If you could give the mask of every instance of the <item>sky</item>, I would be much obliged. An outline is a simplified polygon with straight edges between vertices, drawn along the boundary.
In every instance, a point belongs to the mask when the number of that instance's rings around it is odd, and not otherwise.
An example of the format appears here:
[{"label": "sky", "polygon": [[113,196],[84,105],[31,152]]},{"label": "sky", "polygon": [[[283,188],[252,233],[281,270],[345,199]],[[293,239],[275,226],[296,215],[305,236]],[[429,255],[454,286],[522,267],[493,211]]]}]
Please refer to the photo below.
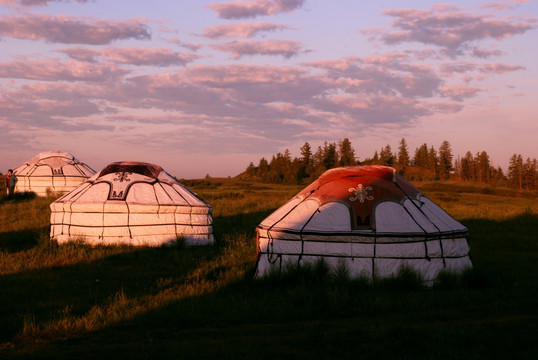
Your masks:
[{"label": "sky", "polygon": [[384,0],[249,0],[229,1],[181,0],[0,0],[0,172],[16,167],[41,152],[54,150],[67,151],[97,171],[114,161],[144,161],[159,165],[178,178],[224,177],[237,175],[249,165],[289,149],[293,157],[300,157],[300,147],[308,141],[314,150],[326,141],[335,142],[348,137],[360,162],[389,144],[395,152],[402,137],[406,139],[410,153],[425,143],[437,149],[445,139],[450,143],[455,157],[486,150],[494,167],[501,166],[506,173],[511,155],[538,158],[538,0],[466,1]]}]

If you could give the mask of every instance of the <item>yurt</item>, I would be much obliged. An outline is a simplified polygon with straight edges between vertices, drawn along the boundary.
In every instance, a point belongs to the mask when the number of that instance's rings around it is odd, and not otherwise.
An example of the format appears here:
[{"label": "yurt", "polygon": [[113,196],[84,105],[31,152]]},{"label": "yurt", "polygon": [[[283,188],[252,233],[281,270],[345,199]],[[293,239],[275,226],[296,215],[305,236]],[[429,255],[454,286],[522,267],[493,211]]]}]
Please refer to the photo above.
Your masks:
[{"label": "yurt", "polygon": [[95,174],[95,170],[78,160],[70,153],[59,151],[49,151],[40,153],[31,159],[15,168],[14,173],[17,177],[18,181],[15,187],[15,192],[33,192],[38,196],[47,196],[47,190],[62,194],[70,191]]},{"label": "yurt", "polygon": [[354,166],[328,170],[293,198],[262,221],[257,228],[258,258],[256,268],[256,277],[262,277],[272,271],[282,271],[289,264],[302,264],[323,259],[331,269],[345,266],[351,277],[382,278],[396,275],[402,267],[408,267],[419,273],[426,282],[432,282],[441,270],[460,272],[472,266],[467,238],[468,229],[453,218],[390,167],[382,166]]},{"label": "yurt", "polygon": [[137,246],[157,246],[173,244],[179,240],[186,245],[199,245],[212,244],[214,240],[212,232],[212,207],[157,165],[141,162],[116,162],[110,164],[73,190],[51,204],[51,225],[50,236],[60,244],[70,241],[81,241],[94,245],[108,245],[125,244]]}]

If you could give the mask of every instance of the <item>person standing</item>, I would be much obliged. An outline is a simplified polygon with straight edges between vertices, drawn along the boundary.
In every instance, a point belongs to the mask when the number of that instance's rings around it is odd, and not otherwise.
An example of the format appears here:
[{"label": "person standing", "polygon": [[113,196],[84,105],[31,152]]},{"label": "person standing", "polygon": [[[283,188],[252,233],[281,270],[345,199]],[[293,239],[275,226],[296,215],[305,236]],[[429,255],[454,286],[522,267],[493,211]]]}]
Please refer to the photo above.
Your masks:
[{"label": "person standing", "polygon": [[14,192],[15,185],[18,180],[12,169],[9,169],[7,174],[6,177],[6,185],[8,197],[11,197]]}]

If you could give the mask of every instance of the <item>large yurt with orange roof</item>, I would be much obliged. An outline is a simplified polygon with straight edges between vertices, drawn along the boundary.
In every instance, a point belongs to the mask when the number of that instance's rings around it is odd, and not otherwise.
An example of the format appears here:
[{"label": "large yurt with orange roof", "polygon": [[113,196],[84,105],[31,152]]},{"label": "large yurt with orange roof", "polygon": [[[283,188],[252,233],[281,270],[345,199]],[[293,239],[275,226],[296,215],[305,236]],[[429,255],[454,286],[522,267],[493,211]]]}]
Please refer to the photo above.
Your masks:
[{"label": "large yurt with orange roof", "polygon": [[69,153],[61,151],[49,151],[42,152],[15,168],[14,172],[18,180],[15,187],[15,192],[33,192],[38,196],[45,196],[50,192],[62,194],[72,190],[95,174],[95,170]]},{"label": "large yurt with orange roof", "polygon": [[141,162],[116,162],[110,164],[78,187],[55,201],[51,204],[50,237],[60,244],[72,241],[80,241],[93,245],[111,245],[124,244],[136,246],[158,246],[176,244],[179,240],[187,246],[213,244],[214,240],[212,230],[212,207],[193,192],[157,165]]},{"label": "large yurt with orange roof", "polygon": [[315,181],[262,221],[257,228],[258,258],[256,268],[256,277],[262,277],[271,272],[283,270],[289,264],[312,263],[322,259],[333,269],[345,265],[351,277],[383,278],[396,275],[402,267],[408,267],[419,273],[425,281],[432,282],[441,270],[460,272],[472,266],[467,238],[468,229],[452,217],[396,172],[394,168],[383,166],[354,166],[328,170]]}]

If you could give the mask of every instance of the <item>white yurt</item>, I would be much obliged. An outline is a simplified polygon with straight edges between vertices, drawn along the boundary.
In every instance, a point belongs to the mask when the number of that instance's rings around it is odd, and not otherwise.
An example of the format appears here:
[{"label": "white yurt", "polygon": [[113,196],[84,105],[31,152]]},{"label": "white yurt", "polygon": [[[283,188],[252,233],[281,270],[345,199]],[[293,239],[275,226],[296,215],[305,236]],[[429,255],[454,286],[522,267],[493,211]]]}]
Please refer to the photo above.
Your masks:
[{"label": "white yurt", "polygon": [[13,169],[18,181],[15,187],[15,192],[33,192],[38,196],[47,196],[47,190],[62,194],[70,191],[95,174],[95,170],[78,160],[70,153],[59,151],[49,151],[40,153],[26,162]]},{"label": "white yurt", "polygon": [[104,245],[125,244],[139,246],[158,246],[175,243],[180,238],[187,245],[202,245],[215,243],[212,232],[212,208],[192,191],[177,181],[158,165],[141,162],[116,162],[109,165],[76,188],[51,204],[51,225],[50,236],[60,244],[75,240],[94,245]]},{"label": "white yurt", "polygon": [[351,277],[381,278],[396,275],[403,266],[410,267],[419,273],[426,282],[431,282],[441,270],[460,272],[472,266],[467,238],[468,229],[453,218],[397,173],[394,168],[382,166],[355,166],[328,170],[315,181],[261,222],[257,229],[258,258],[256,268],[256,277],[262,277],[272,271],[281,271],[289,264],[302,264],[323,259],[333,269],[345,265]]}]

